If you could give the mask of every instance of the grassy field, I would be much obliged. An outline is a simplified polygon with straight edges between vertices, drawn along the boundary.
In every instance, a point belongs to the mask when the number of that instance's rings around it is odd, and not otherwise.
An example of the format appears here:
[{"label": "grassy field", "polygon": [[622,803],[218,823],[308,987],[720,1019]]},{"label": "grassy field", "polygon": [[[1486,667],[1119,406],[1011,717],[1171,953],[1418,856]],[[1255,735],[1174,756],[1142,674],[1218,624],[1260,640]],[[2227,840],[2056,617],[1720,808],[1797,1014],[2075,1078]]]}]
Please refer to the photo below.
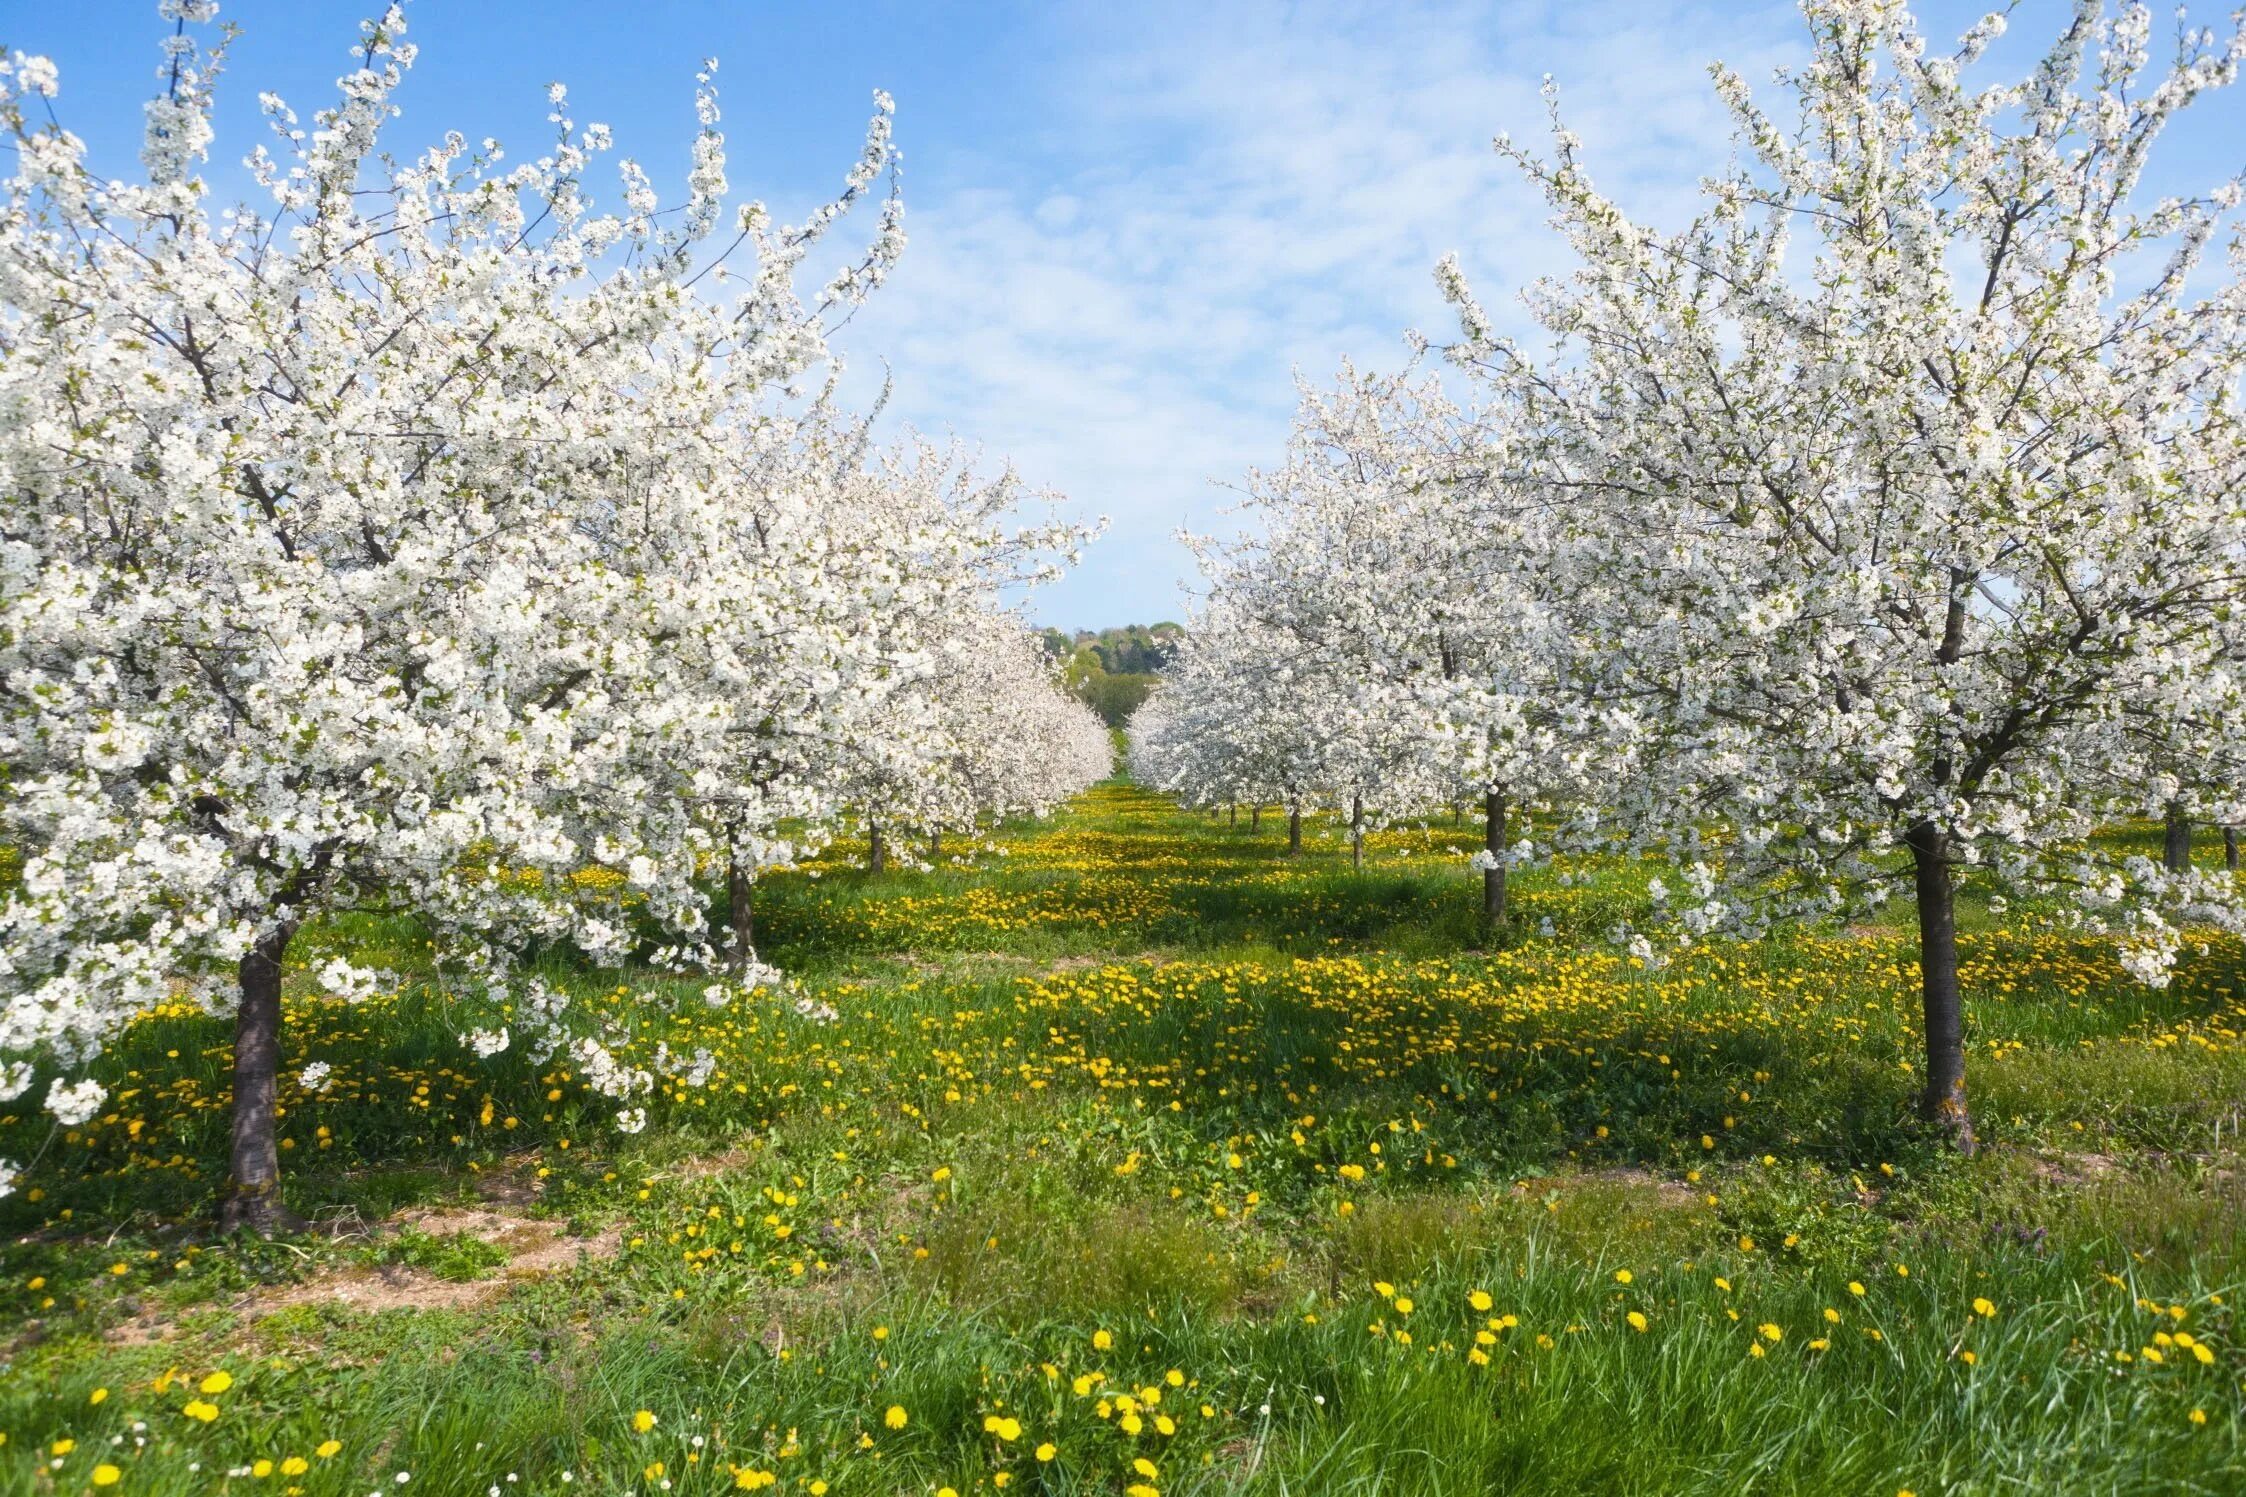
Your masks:
[{"label": "grassy field", "polygon": [[214,1241],[204,1228],[223,1171],[228,1029],[190,1010],[150,1015],[102,1064],[113,1110],[68,1134],[29,1114],[0,1121],[0,1155],[38,1162],[1,1212],[0,1492],[1067,1493],[2065,1493],[2246,1491],[2237,1296],[2246,1291],[2246,953],[2211,937],[2161,992],[2130,985],[2101,942],[1975,917],[1964,940],[1974,1093],[1988,1147],[1972,1160],[1939,1153],[1911,1125],[1916,972],[1899,924],[1695,952],[1654,973],[1619,960],[1597,935],[1643,901],[1641,870],[1584,865],[1519,878],[1520,939],[1485,951],[1466,862],[1472,826],[1377,834],[1361,875],[1330,826],[1291,860],[1279,817],[1253,832],[1111,785],[1052,822],[1009,830],[937,873],[867,877],[838,860],[764,885],[759,933],[801,989],[752,1012],[710,1010],[691,981],[550,967],[585,1009],[632,1025],[634,1053],[663,1075],[643,1134],[623,1137],[569,1069],[511,1052],[478,1062],[414,990],[353,1006],[324,998],[309,975],[336,949],[412,974],[420,939],[403,925],[343,922],[299,939],[287,1070],[330,1062],[324,1091],[283,1090],[291,1202],[321,1229],[289,1242]]}]

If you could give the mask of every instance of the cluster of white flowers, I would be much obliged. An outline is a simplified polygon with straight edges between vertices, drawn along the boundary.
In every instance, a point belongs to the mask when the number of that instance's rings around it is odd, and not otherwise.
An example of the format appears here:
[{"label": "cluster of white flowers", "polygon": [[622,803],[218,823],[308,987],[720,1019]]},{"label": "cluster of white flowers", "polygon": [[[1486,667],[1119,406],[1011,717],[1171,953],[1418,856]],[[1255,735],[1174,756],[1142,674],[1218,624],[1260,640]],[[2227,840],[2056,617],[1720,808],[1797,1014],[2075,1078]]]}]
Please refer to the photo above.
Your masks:
[{"label": "cluster of white flowers", "polygon": [[1576,650],[1571,621],[1597,594],[1556,532],[1548,496],[1510,471],[1511,446],[1495,418],[1459,410],[1432,375],[1370,376],[1346,366],[1332,392],[1306,388],[1284,465],[1251,475],[1247,488],[1258,529],[1232,546],[1200,545],[1211,596],[1168,679],[1132,724],[1133,772],[1198,804],[1241,802],[1339,810],[1356,829],[1470,801],[1483,820],[1484,846],[1472,863],[1484,876],[1485,914],[1502,922],[1506,873],[1534,851],[1514,835],[1514,810],[1550,802],[1628,772],[1640,734],[1633,713],[1576,689],[1587,665]]},{"label": "cluster of white flowers", "polygon": [[[249,162],[269,205],[215,208],[195,168],[212,146],[208,0],[164,0],[182,32],[167,39],[166,91],[146,112],[145,183],[109,181],[43,107],[57,72],[38,58],[0,60],[0,122],[14,165],[0,198],[0,762],[9,786],[0,836],[24,854],[23,877],[0,904],[0,1053],[75,1074],[123,1024],[183,988],[240,1013],[237,1095],[268,1089],[278,1058],[278,975],[296,929],[321,912],[361,904],[410,909],[426,926],[465,1041],[488,1056],[513,1033],[539,1059],[566,1046],[612,1096],[646,1089],[599,1041],[562,1033],[565,1002],[538,985],[506,1015],[517,952],[568,942],[591,960],[735,966],[721,999],[777,979],[754,958],[746,899],[756,874],[812,853],[862,809],[927,832],[1054,800],[1106,772],[1105,745],[1064,700],[1004,599],[1072,557],[1086,527],[1009,518],[1030,495],[916,439],[874,454],[865,421],[837,409],[826,331],[884,279],[904,243],[887,96],[836,199],[792,227],[751,206],[738,219],[756,270],[720,296],[727,164],[712,67],[703,68],[686,211],[660,216],[645,173],[623,164],[620,216],[596,212],[589,174],[613,132],[572,122],[564,90],[552,93],[553,150],[517,166],[454,135],[416,157],[381,148],[413,50],[398,8],[363,28],[355,69],[306,129],[279,98],[262,99],[273,137]],[[889,184],[873,235],[815,299],[798,296],[793,276],[850,207]],[[247,1221],[279,1200],[271,1129],[239,1133],[233,1185]],[[398,980],[337,959],[317,973],[329,994],[363,1000]],[[730,871],[730,939],[710,916],[709,870]],[[57,1116],[95,1105],[60,1086]]]},{"label": "cluster of white flowers", "polygon": [[46,1103],[47,1110],[65,1127],[75,1127],[93,1119],[107,1095],[106,1088],[89,1078],[72,1084],[58,1079],[51,1084]]},{"label": "cluster of white flowers", "polygon": [[[1927,1020],[1926,1114],[1971,1147],[1954,921],[1956,880],[2074,899],[2078,925],[2117,934],[2130,972],[2163,981],[2185,920],[2242,926],[2237,881],[2189,867],[2190,823],[2246,824],[2246,459],[2237,399],[2246,359],[2246,248],[2236,230],[2239,183],[2145,203],[2139,182],[2161,129],[2198,95],[2236,81],[2246,37],[2181,27],[2173,63],[2149,60],[2150,10],[2088,1],[2026,80],[1966,84],[2002,23],[1977,25],[1956,49],[1929,48],[1902,0],[1804,0],[1813,61],[1785,75],[1791,105],[1774,114],[1726,69],[1715,80],[1737,136],[1694,221],[1672,233],[1635,223],[1592,185],[1577,138],[1555,122],[1547,157],[1500,138],[1497,149],[1543,194],[1576,268],[1523,297],[1545,351],[1504,336],[1453,257],[1436,268],[1463,335],[1447,352],[1476,394],[1470,415],[1451,409],[1434,381],[1344,378],[1334,395],[1307,395],[1287,464],[1251,483],[1264,534],[1210,555],[1211,599],[1177,668],[1134,723],[1134,769],[1193,798],[1411,807],[1473,791],[1487,795],[1486,880],[1502,877],[1508,800],[1576,807],[1567,832],[1663,850],[1689,873],[1655,915],[1677,938],[1759,934],[1780,918],[1833,919],[1910,887],[1919,905]],[[2166,858],[2119,860],[2089,838],[2102,823],[2149,811],[2172,828]],[[1641,962],[1658,959],[1648,932],[1623,931]]]}]

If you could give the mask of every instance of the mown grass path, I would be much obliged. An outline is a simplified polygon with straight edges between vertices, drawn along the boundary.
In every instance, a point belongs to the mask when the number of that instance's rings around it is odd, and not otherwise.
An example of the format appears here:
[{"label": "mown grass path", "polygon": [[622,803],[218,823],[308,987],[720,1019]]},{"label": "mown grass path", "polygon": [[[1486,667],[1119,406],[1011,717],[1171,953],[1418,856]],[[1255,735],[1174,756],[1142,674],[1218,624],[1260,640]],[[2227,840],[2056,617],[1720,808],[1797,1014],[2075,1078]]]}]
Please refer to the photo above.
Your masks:
[{"label": "mown grass path", "polygon": [[[1916,974],[1899,928],[1852,929],[1693,953],[1649,973],[1599,938],[1644,899],[1640,868],[1545,868],[1518,881],[1519,928],[1495,944],[1478,928],[1464,827],[1382,833],[1360,875],[1329,827],[1290,860],[1279,818],[1235,826],[1113,784],[1058,818],[947,851],[939,869],[864,876],[847,849],[760,889],[760,930],[798,988],[750,1011],[710,1010],[693,981],[545,963],[585,1016],[629,1025],[631,1052],[660,1076],[645,1133],[623,1138],[579,1075],[516,1051],[476,1061],[418,982],[412,926],[363,919],[308,933],[289,999],[289,1074],[325,1061],[325,1087],[283,1096],[293,1199],[323,1230],[290,1243],[213,1241],[204,1228],[222,1161],[226,1027],[183,1008],[150,1016],[104,1063],[114,1110],[66,1136],[27,1116],[0,1122],[10,1154],[41,1161],[7,1211],[0,1491],[241,1492],[405,1492],[1232,1493],[2235,1491],[2246,1488],[2234,1309],[2246,1245],[2237,1127],[2246,1078],[2239,948],[2211,939],[2159,993],[2131,986],[2101,942],[1980,918],[1966,941],[1975,1089],[1992,1147],[1970,1161],[1933,1150],[1909,1123]],[[399,973],[395,993],[355,1007],[325,998],[310,975],[336,949]]]}]

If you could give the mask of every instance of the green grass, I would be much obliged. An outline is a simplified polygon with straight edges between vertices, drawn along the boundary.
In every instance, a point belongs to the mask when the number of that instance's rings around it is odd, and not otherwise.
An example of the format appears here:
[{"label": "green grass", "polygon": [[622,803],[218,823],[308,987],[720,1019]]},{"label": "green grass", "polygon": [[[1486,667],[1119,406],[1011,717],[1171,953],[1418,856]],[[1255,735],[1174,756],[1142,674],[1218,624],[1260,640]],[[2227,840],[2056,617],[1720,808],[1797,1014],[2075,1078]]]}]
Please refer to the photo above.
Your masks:
[{"label": "green grass", "polygon": [[[1493,941],[1477,921],[1469,825],[1378,834],[1361,875],[1329,823],[1291,860],[1277,815],[1254,834],[1115,785],[1047,823],[1006,828],[940,871],[867,876],[838,856],[760,889],[765,952],[840,1018],[819,1023],[780,999],[716,1014],[691,980],[544,965],[584,1012],[623,1020],[642,1064],[669,1053],[645,1134],[627,1138],[566,1065],[465,1054],[441,1005],[414,984],[421,938],[406,922],[341,918],[302,937],[289,998],[289,1069],[328,1060],[328,1090],[283,1089],[291,1203],[322,1230],[282,1243],[213,1239],[207,1225],[224,1166],[225,1026],[187,1010],[150,1016],[102,1060],[112,1111],[66,1136],[28,1114],[0,1121],[0,1155],[39,1161],[1,1212],[0,1492],[82,1492],[106,1460],[124,1492],[369,1492],[464,1493],[719,1492],[772,1473],[775,1492],[1250,1493],[2224,1492],[2246,1489],[2235,1302],[2246,1289],[2246,1002],[2240,943],[2211,937],[2162,991],[2132,986],[2103,945],[1972,907],[1964,943],[1974,1092],[1988,1148],[1971,1160],[1942,1152],[1912,1121],[1916,973],[1901,922],[1696,952],[1653,974],[1616,959],[1597,934],[1644,903],[1643,865],[1524,873],[1515,928]],[[309,974],[333,951],[404,973],[401,992],[354,1007],[323,998]],[[683,1074],[703,1046],[717,1067],[700,1089]]]}]

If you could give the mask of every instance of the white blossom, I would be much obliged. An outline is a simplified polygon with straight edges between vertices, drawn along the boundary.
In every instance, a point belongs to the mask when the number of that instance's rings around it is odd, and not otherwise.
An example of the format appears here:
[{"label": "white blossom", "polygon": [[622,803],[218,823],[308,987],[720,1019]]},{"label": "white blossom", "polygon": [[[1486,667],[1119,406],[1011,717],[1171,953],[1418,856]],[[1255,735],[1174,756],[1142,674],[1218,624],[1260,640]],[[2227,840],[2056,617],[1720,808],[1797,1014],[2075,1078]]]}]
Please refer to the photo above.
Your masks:
[{"label": "white blossom", "polygon": [[96,1115],[107,1095],[106,1089],[91,1078],[68,1084],[59,1078],[51,1083],[46,1103],[47,1110],[65,1127],[75,1127],[84,1124]]}]

